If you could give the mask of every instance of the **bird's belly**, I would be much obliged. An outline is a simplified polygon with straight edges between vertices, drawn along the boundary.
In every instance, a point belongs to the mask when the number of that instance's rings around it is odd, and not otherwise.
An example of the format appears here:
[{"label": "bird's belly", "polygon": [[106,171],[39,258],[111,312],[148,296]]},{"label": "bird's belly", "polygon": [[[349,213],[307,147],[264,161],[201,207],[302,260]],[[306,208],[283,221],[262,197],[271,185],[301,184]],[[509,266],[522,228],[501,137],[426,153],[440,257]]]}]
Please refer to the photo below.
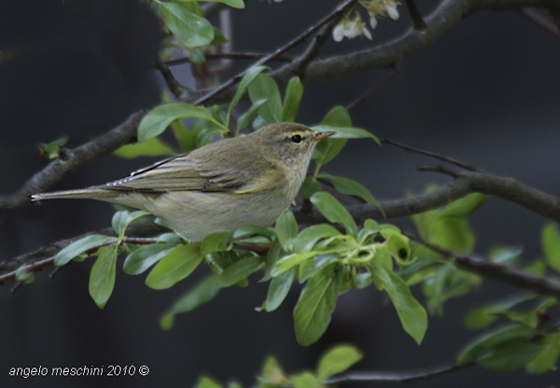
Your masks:
[{"label": "bird's belly", "polygon": [[171,192],[161,195],[145,208],[150,212],[164,219],[173,230],[186,239],[193,241],[200,241],[208,234],[219,231],[224,231],[231,233],[243,226],[252,225],[267,227],[272,225],[283,210],[289,207],[290,201],[285,198],[271,198],[260,193],[242,194],[186,192]]}]

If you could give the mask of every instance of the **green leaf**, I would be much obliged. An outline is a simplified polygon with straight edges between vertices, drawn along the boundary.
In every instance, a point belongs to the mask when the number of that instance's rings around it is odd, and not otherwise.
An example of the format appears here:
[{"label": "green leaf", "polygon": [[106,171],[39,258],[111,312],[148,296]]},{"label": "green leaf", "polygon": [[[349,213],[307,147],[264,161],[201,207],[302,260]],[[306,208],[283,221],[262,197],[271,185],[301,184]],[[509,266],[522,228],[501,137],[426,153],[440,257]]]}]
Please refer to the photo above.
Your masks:
[{"label": "green leaf", "polygon": [[345,139],[333,139],[329,137],[320,141],[315,148],[313,152],[312,158],[316,160],[317,166],[316,171],[319,171],[320,167],[327,163],[336,157],[344,147],[348,141]]},{"label": "green leaf", "polygon": [[287,122],[291,122],[295,121],[296,116],[299,109],[300,104],[303,94],[303,86],[298,76],[290,79],[287,87],[282,112],[281,121]]},{"label": "green leaf", "polygon": [[235,135],[239,135],[239,133],[243,128],[249,124],[251,120],[255,117],[259,109],[262,105],[268,101],[268,99],[263,99],[256,101],[247,112],[242,115],[239,119],[237,123],[237,134]]},{"label": "green leaf", "polygon": [[59,157],[60,148],[64,146],[69,140],[69,136],[63,136],[58,138],[50,143],[46,144],[41,143],[40,146],[41,156],[44,156],[51,160]]},{"label": "green leaf", "polygon": [[318,252],[313,251],[309,252],[296,253],[283,257],[279,260],[278,260],[276,268],[272,272],[273,275],[278,275],[283,273],[304,262],[321,253],[322,252]]},{"label": "green leaf", "polygon": [[215,27],[214,28],[214,38],[211,43],[211,45],[218,46],[220,46],[228,42],[228,40],[223,34],[221,30]]},{"label": "green leaf", "polygon": [[146,278],[146,283],[150,288],[157,289],[165,289],[170,287],[190,275],[203,259],[203,256],[200,251],[200,243],[193,243],[191,244],[180,245],[169,253],[159,261]]},{"label": "green leaf", "polygon": [[128,211],[119,211],[114,214],[112,220],[112,226],[116,233],[121,237],[123,237],[125,233],[127,227],[133,222],[144,216],[148,215],[149,213],[145,211],[136,211],[132,212]]},{"label": "green leaf", "polygon": [[160,6],[161,13],[167,25],[176,38],[187,47],[196,47],[210,44],[214,38],[214,30],[212,25],[203,17],[199,16],[194,13],[186,6],[179,3],[165,2],[157,1]]},{"label": "green leaf", "polygon": [[310,372],[302,372],[297,374],[290,376],[290,380],[294,388],[320,388],[325,387],[323,383],[320,379]]},{"label": "green leaf", "polygon": [[136,250],[129,255],[127,257],[123,265],[124,272],[130,275],[137,275],[143,273],[150,267],[159,261],[177,247],[178,243],[159,243],[144,246]]},{"label": "green leaf", "polygon": [[287,208],[278,218],[276,222],[276,233],[279,241],[283,249],[287,252],[292,252],[295,239],[298,233],[298,226],[294,216],[292,212]]},{"label": "green leaf", "polygon": [[476,241],[475,235],[466,219],[451,217],[443,217],[440,218],[430,226],[430,241],[437,246],[462,253],[468,254],[472,252]]},{"label": "green leaf", "polygon": [[245,8],[245,5],[243,0],[213,0],[211,1],[219,2],[223,3],[231,7],[241,9]]},{"label": "green leaf", "polygon": [[176,153],[173,149],[159,138],[154,137],[142,143],[138,143],[130,144],[123,146],[114,151],[113,154],[119,157],[126,159],[132,159],[143,156],[155,157],[156,156],[173,155]]},{"label": "green leaf", "polygon": [[[308,199],[314,194],[322,190],[322,186],[320,182],[315,179],[314,177],[308,176],[304,179],[302,186],[301,187],[301,192],[303,196],[303,198],[307,200]],[[319,143],[321,143],[326,140],[324,140]]]},{"label": "green leaf", "polygon": [[221,287],[223,288],[228,287],[248,278],[249,274],[250,275],[258,269],[262,263],[262,260],[258,257],[251,256],[240,260],[224,270],[220,275]]},{"label": "green leaf", "polygon": [[281,305],[288,293],[295,278],[296,273],[295,268],[293,268],[273,278],[270,283],[266,299],[264,304],[264,308],[267,312],[271,312],[277,309]]},{"label": "green leaf", "polygon": [[319,210],[328,221],[335,223],[339,223],[345,227],[348,234],[356,238],[357,234],[357,226],[354,220],[348,211],[331,195],[325,192],[317,192],[309,199]]},{"label": "green leaf", "polygon": [[119,245],[115,243],[105,247],[99,248],[97,253],[98,257],[90,272],[89,287],[89,291],[90,295],[99,308],[103,309],[113,291],[116,277],[116,265]]},{"label": "green leaf", "polygon": [[380,145],[380,141],[376,136],[364,129],[352,127],[334,126],[321,124],[311,127],[313,129],[320,132],[333,131],[337,132],[330,138],[337,139],[335,138],[342,139],[370,138]]},{"label": "green leaf", "polygon": [[465,218],[469,216],[480,207],[487,197],[487,195],[482,194],[478,193],[474,193],[468,195],[449,204],[442,209],[440,213],[440,217],[450,217]]},{"label": "green leaf", "polygon": [[195,384],[195,388],[223,388],[223,385],[211,378],[206,376],[201,376],[203,377],[200,377],[196,385]]},{"label": "green leaf", "polygon": [[370,262],[372,268],[371,273],[378,288],[385,289],[397,311],[400,320],[404,330],[419,344],[421,344],[428,326],[427,313],[423,306],[413,297],[407,284],[398,275],[379,264],[375,260]]},{"label": "green leaf", "polygon": [[378,202],[369,191],[368,189],[358,182],[344,177],[334,176],[324,172],[317,177],[330,180],[333,184],[338,192],[345,194],[360,197],[369,203],[377,206],[383,213],[383,210]]},{"label": "green leaf", "polygon": [[217,295],[221,288],[219,276],[213,274],[208,276],[198,283],[184,294],[172,304],[168,311],[161,317],[160,324],[165,331],[172,327],[174,318],[176,314],[189,312],[206,303],[213,299]]},{"label": "green leaf", "polygon": [[[227,114],[228,118],[233,110],[245,93],[247,89],[256,76],[264,70],[268,68],[264,66],[256,66],[248,69],[243,77],[240,81],[235,94],[231,102]],[[268,100],[268,96],[262,99]],[[259,101],[253,101],[253,104],[255,104]]]},{"label": "green leaf", "polygon": [[229,233],[227,232],[216,232],[206,236],[201,243],[200,250],[202,254],[208,254],[210,253],[224,251],[228,249]]},{"label": "green leaf", "polygon": [[322,380],[325,380],[334,375],[345,371],[363,358],[363,354],[354,346],[350,345],[338,345],[327,352],[322,356],[318,363],[317,372],[317,377]]},{"label": "green leaf", "polygon": [[282,115],[282,106],[281,99],[278,87],[275,81],[270,76],[263,74],[258,74],[253,80],[248,87],[250,99],[254,103],[262,99],[268,99],[267,102],[260,106],[258,111],[260,116],[269,124],[281,121]]},{"label": "green leaf", "polygon": [[472,309],[469,311],[465,319],[466,328],[478,330],[486,327],[493,323],[499,316],[499,315],[504,313],[510,309],[521,303],[535,298],[535,296],[530,294],[520,294],[505,299],[485,306]]},{"label": "green leaf", "polygon": [[116,239],[107,236],[101,235],[90,235],[72,243],[57,253],[54,262],[55,266],[61,266],[66,264],[73,259],[83,253],[102,244],[107,241]]},{"label": "green leaf", "polygon": [[339,292],[340,278],[334,267],[327,267],[328,270],[322,271],[308,281],[301,293],[293,313],[296,337],[297,341],[300,345],[307,346],[317,341],[325,331],[330,323],[332,314],[336,306],[337,297]]},{"label": "green leaf", "polygon": [[531,362],[527,364],[527,372],[534,374],[538,374],[543,373],[550,370],[557,370],[556,364],[558,359],[560,355],[560,333],[553,333],[545,336],[543,348],[540,354]]},{"label": "green leaf", "polygon": [[24,284],[28,284],[34,281],[34,273],[29,271],[29,265],[21,265],[17,270],[15,276],[15,278],[17,282],[21,282]]},{"label": "green leaf", "polygon": [[209,111],[205,108],[184,103],[171,103],[158,106],[147,114],[142,120],[138,129],[138,142],[144,142],[153,137],[160,135],[175,120],[186,117],[194,117],[206,120],[207,121],[218,128],[222,128],[222,125],[216,121]]},{"label": "green leaf", "polygon": [[543,228],[541,235],[541,242],[542,248],[544,252],[546,261],[548,265],[556,271],[560,273],[560,232],[557,224],[553,223],[547,223]]},{"label": "green leaf", "polygon": [[525,366],[535,359],[543,349],[543,345],[534,341],[538,335],[538,331],[522,325],[512,325],[497,330],[481,337],[469,344],[459,355],[457,361],[459,365],[466,365],[471,363],[475,363],[487,369],[496,370],[513,370]]},{"label": "green leaf", "polygon": [[206,61],[205,54],[204,56],[204,51],[198,47],[190,51],[189,56],[188,55],[189,62],[200,65],[204,64]]},{"label": "green leaf", "polygon": [[342,235],[337,229],[330,225],[326,224],[320,224],[318,225],[309,226],[305,229],[296,237],[294,247],[294,251],[299,253],[307,251],[311,251],[317,242],[321,239]]}]

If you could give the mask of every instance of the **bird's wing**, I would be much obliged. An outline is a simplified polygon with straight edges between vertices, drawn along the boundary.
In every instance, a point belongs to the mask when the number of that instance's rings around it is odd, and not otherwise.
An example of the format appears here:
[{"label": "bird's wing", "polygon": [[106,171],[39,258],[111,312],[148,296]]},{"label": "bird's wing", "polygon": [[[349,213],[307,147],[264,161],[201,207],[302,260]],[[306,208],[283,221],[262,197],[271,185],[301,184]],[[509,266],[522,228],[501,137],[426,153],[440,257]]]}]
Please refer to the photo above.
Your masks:
[{"label": "bird's wing", "polygon": [[108,184],[105,188],[146,192],[191,191],[210,191],[215,192],[224,191],[245,192],[260,191],[262,187],[261,182],[279,182],[282,176],[281,166],[269,168],[255,168],[253,159],[237,147],[233,147],[224,152],[223,146],[219,151],[215,146],[203,153],[195,151],[189,154],[176,156],[162,161],[133,173],[128,177]]}]

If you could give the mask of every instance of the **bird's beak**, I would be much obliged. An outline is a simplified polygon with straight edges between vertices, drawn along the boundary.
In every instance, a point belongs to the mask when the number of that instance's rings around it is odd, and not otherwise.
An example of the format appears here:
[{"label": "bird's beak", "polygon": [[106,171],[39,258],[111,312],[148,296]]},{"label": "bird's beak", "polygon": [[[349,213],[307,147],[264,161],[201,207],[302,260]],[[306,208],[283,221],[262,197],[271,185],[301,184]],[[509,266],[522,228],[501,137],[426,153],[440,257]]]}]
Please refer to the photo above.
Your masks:
[{"label": "bird's beak", "polygon": [[323,139],[333,135],[337,132],[334,131],[329,131],[325,132],[318,132],[316,136],[310,140],[314,142],[317,142]]}]

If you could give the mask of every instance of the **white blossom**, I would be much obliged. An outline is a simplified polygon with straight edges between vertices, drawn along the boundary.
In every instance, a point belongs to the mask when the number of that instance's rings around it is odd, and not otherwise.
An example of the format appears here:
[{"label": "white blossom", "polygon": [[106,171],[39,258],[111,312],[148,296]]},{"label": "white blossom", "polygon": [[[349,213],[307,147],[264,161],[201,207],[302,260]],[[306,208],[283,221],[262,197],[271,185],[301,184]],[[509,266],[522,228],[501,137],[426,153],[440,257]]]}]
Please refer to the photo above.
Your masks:
[{"label": "white blossom", "polygon": [[362,35],[371,40],[372,38],[371,34],[364,23],[359,16],[353,20],[345,19],[336,26],[333,30],[333,39],[339,43],[344,37],[351,39]]}]

